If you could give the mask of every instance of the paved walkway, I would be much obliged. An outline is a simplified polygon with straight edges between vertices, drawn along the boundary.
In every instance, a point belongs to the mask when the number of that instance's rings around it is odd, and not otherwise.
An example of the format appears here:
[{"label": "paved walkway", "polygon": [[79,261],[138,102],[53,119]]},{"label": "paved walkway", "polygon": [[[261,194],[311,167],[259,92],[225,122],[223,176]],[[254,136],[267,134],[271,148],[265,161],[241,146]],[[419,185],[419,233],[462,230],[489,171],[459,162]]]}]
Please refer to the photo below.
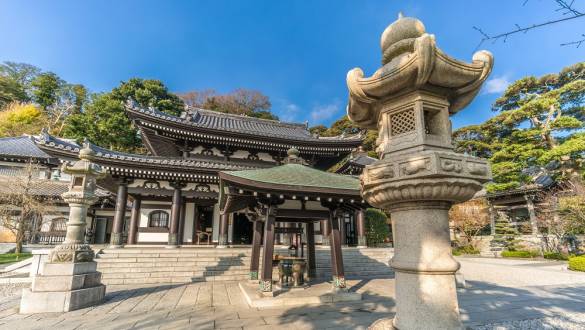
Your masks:
[{"label": "paved walkway", "polygon": [[[0,329],[7,329],[181,329],[351,329],[364,329],[376,319],[392,316],[394,309],[393,279],[349,280],[350,289],[362,293],[365,297],[361,302],[281,308],[262,309],[248,308],[236,283],[196,283],[185,285],[147,286],[109,286],[105,304],[64,314],[43,314],[23,315],[16,313],[20,297],[14,296],[0,300]],[[495,328],[497,322],[567,316],[572,326],[585,328],[585,275],[564,270],[560,263],[493,259],[461,258],[462,268],[469,288],[460,290],[459,296],[462,318],[466,326],[473,327],[488,324],[488,328]]]}]

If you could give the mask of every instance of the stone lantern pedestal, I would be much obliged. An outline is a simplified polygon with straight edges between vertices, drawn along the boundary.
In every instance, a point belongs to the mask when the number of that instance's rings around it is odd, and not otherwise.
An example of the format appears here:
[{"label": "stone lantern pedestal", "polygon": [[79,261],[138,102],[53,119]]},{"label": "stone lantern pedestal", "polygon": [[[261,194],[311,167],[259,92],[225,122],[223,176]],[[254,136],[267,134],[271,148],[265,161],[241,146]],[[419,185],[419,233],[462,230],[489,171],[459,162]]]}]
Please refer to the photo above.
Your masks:
[{"label": "stone lantern pedestal", "polygon": [[451,253],[448,212],[452,204],[469,200],[492,177],[488,163],[484,160],[454,152],[451,139],[452,130],[449,116],[459,111],[472,100],[491,71],[493,60],[490,53],[483,51],[474,54],[472,63],[468,64],[448,57],[436,45],[434,36],[426,33],[424,25],[419,20],[400,16],[398,20],[387,27],[381,38],[383,66],[370,77],[365,78],[361,69],[354,69],[348,73],[347,81],[350,93],[348,112],[349,118],[362,127],[378,129],[379,135],[376,143],[379,160],[365,167],[361,180],[363,197],[372,205],[390,211],[392,221],[395,252],[391,265],[396,273],[396,314],[394,319],[382,319],[372,325],[371,329],[461,329],[456,289],[455,274],[460,266]]},{"label": "stone lantern pedestal", "polygon": [[84,243],[87,208],[97,200],[95,194],[96,178],[102,175],[101,168],[85,158],[92,152],[89,148],[85,148],[80,151],[81,160],[70,166],[64,165],[63,171],[72,175],[70,190],[62,195],[63,199],[69,204],[70,208],[66,237],[63,243],[55,247],[49,254],[47,262],[42,266],[40,274],[33,278],[32,286],[23,290],[20,308],[20,313],[66,312],[98,304],[102,301],[105,295],[105,285],[101,284],[101,273],[96,271],[97,264],[94,260],[94,252],[89,245]]}]

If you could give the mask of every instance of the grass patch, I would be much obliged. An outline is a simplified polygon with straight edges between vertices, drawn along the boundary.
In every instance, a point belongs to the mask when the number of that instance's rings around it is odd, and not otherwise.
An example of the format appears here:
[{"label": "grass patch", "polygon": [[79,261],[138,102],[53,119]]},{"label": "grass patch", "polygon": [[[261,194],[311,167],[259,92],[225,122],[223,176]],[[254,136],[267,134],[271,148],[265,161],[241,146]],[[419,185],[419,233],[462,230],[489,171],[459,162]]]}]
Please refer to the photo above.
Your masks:
[{"label": "grass patch", "polygon": [[532,258],[537,257],[540,255],[537,251],[517,250],[515,251],[502,251],[501,256],[505,258]]},{"label": "grass patch", "polygon": [[0,254],[0,264],[3,264],[16,262],[24,260],[29,258],[32,257],[32,253],[22,253],[18,254],[14,253],[8,253],[4,254]]},{"label": "grass patch", "polygon": [[461,247],[457,247],[452,249],[452,253],[454,256],[467,255],[476,255],[480,254],[480,250],[477,249],[472,246],[463,246]]},{"label": "grass patch", "polygon": [[585,255],[581,256],[569,257],[568,267],[570,270],[579,271],[585,272]]}]

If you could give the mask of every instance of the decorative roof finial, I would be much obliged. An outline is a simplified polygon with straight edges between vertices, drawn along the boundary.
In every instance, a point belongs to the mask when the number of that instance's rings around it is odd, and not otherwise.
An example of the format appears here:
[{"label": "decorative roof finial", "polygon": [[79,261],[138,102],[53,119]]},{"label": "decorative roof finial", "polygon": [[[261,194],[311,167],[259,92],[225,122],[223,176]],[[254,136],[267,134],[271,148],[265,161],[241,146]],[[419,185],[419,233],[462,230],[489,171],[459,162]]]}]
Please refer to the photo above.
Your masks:
[{"label": "decorative roof finial", "polygon": [[398,15],[398,19],[402,19],[404,16],[402,11],[399,11]]},{"label": "decorative roof finial", "polygon": [[79,152],[79,158],[82,159],[86,159],[89,157],[93,156],[95,153],[91,147],[91,144],[87,137],[84,137],[83,143],[83,147]]},{"label": "decorative roof finial", "polygon": [[300,155],[300,151],[297,149],[293,147],[294,148],[290,148],[287,152],[288,157],[291,158],[298,158]]}]

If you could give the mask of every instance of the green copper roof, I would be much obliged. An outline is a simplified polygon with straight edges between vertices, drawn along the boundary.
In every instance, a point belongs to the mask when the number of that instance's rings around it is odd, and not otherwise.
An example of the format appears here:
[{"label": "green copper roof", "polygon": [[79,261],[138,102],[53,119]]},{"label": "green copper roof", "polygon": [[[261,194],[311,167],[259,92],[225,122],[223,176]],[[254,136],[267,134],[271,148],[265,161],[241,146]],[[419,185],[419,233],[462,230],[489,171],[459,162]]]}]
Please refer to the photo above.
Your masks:
[{"label": "green copper roof", "polygon": [[355,177],[326,172],[322,171],[306,166],[298,164],[288,164],[265,169],[232,171],[227,171],[221,172],[230,176],[261,183],[280,185],[292,186],[300,188],[305,187],[346,190],[354,190],[358,195],[360,188],[360,181]]}]

